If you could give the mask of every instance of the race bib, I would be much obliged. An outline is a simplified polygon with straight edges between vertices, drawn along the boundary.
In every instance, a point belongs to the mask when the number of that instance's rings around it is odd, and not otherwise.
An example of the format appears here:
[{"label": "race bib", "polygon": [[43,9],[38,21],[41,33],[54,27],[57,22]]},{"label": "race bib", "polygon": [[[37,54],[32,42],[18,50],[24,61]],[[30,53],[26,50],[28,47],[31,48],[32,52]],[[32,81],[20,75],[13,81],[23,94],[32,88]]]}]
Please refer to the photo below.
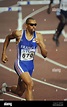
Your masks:
[{"label": "race bib", "polygon": [[26,50],[21,49],[21,60],[25,61],[29,60],[33,60],[34,56],[34,51],[32,50],[30,51],[29,49],[28,51]]}]

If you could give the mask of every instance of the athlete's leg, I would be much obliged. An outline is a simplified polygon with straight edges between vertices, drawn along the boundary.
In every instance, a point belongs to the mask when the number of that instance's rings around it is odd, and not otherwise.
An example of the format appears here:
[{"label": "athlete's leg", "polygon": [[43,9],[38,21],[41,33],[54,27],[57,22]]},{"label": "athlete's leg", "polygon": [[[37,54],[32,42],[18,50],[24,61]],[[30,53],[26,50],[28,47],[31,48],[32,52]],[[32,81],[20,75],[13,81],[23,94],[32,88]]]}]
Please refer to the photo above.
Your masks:
[{"label": "athlete's leg", "polygon": [[57,46],[59,46],[59,39],[58,41],[60,34],[61,36],[61,33],[64,27],[66,22],[65,21],[65,17],[62,15],[58,17],[60,20],[60,21],[56,30],[55,34],[53,35],[53,39],[56,43]]},{"label": "athlete's leg", "polygon": [[22,82],[22,80],[19,76],[18,80],[18,84],[17,85],[9,86],[6,87],[6,90],[11,92],[20,96],[22,96],[25,90],[25,84],[23,80]]},{"label": "athlete's leg", "polygon": [[22,96],[25,90],[25,84],[23,80],[20,76],[20,75],[24,73],[21,72],[21,74],[18,73],[18,69],[16,69],[20,67],[15,68],[17,67],[15,67],[17,63],[16,64],[17,60],[14,64],[14,69],[18,75],[19,76],[17,85],[10,86],[6,87],[6,91],[11,91],[11,92],[20,96]]},{"label": "athlete's leg", "polygon": [[[33,86],[33,82],[31,77],[33,69],[33,67],[30,69],[28,69],[31,71],[27,72],[28,70],[27,70],[29,66],[26,68],[26,65],[20,62],[19,65],[16,60],[16,64],[15,62],[14,68],[16,72],[20,77],[18,83],[18,85],[16,86],[12,86],[14,87],[10,88],[12,93],[13,92],[16,92],[14,93],[19,94],[20,92],[20,96],[22,92],[23,93],[25,91],[25,96],[26,100],[33,100],[33,94],[32,96]],[[25,70],[26,72],[24,72]],[[31,63],[31,65],[32,65],[32,64]],[[20,68],[21,68],[21,69],[20,70]],[[25,90],[25,89],[26,89],[27,90]]]},{"label": "athlete's leg", "polygon": [[[20,96],[22,96],[22,95],[24,92],[25,91],[25,96],[26,100],[33,100],[33,93],[32,95],[33,89],[33,82],[31,77],[29,73],[27,72],[25,72],[21,74],[19,79],[18,80],[18,85],[17,86],[13,85],[14,86],[7,87],[7,91],[10,91]],[[27,90],[25,90],[25,89],[26,89]]]},{"label": "athlete's leg", "polygon": [[26,85],[25,96],[26,100],[33,100],[33,93],[32,95],[33,89],[33,82],[31,77],[29,73],[30,72],[25,72],[19,76],[22,78]]},{"label": "athlete's leg", "polygon": [[54,37],[55,40],[58,39],[65,25],[64,23],[60,22],[58,25],[58,26],[55,33],[53,37]]}]

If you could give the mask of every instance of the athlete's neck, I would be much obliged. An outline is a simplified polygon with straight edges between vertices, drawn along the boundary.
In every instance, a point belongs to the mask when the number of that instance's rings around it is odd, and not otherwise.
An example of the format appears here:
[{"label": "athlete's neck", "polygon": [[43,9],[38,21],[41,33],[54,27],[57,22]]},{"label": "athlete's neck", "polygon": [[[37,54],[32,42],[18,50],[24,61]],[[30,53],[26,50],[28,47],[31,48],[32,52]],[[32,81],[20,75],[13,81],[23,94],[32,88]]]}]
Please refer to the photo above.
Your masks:
[{"label": "athlete's neck", "polygon": [[30,33],[30,32],[26,30],[26,37],[29,41],[30,40],[33,38],[33,33]]}]

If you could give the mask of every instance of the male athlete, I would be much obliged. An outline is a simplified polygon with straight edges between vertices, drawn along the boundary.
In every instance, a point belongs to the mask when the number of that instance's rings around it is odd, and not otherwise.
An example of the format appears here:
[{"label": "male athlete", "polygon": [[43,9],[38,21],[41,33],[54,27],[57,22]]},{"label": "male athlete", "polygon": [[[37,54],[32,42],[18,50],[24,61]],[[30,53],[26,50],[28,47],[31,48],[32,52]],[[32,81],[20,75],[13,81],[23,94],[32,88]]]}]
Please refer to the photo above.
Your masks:
[{"label": "male athlete", "polygon": [[15,85],[13,86],[9,86],[5,83],[2,84],[2,90],[9,91],[10,91],[20,96],[22,96],[25,91],[25,99],[29,101],[34,100],[32,93],[33,89],[33,82],[31,77],[34,70],[34,57],[36,50],[37,46],[39,46],[41,51],[42,56],[45,58],[47,57],[47,52],[46,47],[44,43],[43,36],[39,33],[35,31],[36,29],[36,27],[37,23],[35,19],[31,17],[29,17],[28,19],[27,17],[26,24],[26,29],[24,30],[16,30],[14,31],[6,37],[5,41],[3,45],[2,58],[2,60],[5,64],[8,60],[8,59],[6,55],[6,50],[8,46],[11,39],[16,39],[17,51],[17,58],[14,64],[14,68],[19,77],[18,79],[18,83],[16,87]]}]

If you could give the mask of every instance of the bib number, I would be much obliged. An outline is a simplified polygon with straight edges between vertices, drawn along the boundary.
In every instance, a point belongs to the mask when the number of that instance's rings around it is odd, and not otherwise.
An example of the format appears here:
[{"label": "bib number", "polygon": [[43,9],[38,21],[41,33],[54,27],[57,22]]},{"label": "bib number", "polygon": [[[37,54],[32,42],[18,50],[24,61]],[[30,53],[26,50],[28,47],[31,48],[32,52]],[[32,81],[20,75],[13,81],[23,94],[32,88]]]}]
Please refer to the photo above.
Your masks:
[{"label": "bib number", "polygon": [[21,60],[25,60],[23,61],[29,60],[33,60],[34,54],[35,53],[31,51],[29,52],[21,50]]}]

